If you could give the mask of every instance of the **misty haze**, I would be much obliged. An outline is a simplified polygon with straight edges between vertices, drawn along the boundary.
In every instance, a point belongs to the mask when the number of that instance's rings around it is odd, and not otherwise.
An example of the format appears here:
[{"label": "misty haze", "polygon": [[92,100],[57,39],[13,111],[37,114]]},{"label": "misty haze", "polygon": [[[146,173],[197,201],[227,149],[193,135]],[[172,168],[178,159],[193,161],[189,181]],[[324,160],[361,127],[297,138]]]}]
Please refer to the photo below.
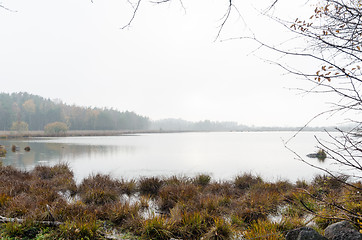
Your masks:
[{"label": "misty haze", "polygon": [[2,0],[0,4],[0,112],[0,239],[52,239],[203,240],[248,240],[257,239],[280,240],[353,240],[362,239],[362,125],[361,121],[362,53],[362,3],[356,0],[320,0],[302,1],[262,0],[214,0],[109,0],[105,1],[39,0]]}]

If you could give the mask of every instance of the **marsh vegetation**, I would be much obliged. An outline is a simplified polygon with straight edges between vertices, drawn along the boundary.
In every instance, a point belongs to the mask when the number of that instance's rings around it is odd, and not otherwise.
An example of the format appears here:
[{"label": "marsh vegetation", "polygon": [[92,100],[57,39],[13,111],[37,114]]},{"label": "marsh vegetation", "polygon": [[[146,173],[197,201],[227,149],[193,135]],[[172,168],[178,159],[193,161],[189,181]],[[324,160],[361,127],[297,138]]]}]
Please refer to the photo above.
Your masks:
[{"label": "marsh vegetation", "polygon": [[[0,219],[0,236],[4,239],[103,239],[114,237],[129,239],[232,239],[242,236],[247,239],[264,236],[262,239],[283,239],[287,231],[309,224],[321,232],[326,226],[341,219],[347,219],[361,229],[362,225],[351,215],[336,206],[342,206],[350,212],[362,214],[362,195],[355,187],[362,188],[361,182],[349,182],[345,176],[336,179],[321,175],[317,176],[309,183],[302,181],[291,183],[283,180],[272,182],[264,181],[261,177],[246,173],[238,175],[232,181],[214,181],[210,176],[203,174],[191,178],[178,176],[167,177],[142,177],[138,179],[114,179],[109,175],[99,174],[91,175],[76,184],[72,171],[65,163],[52,166],[38,166],[28,172],[17,170],[10,166],[0,166],[0,216],[5,217]],[[343,184],[347,181],[351,186]]]}]

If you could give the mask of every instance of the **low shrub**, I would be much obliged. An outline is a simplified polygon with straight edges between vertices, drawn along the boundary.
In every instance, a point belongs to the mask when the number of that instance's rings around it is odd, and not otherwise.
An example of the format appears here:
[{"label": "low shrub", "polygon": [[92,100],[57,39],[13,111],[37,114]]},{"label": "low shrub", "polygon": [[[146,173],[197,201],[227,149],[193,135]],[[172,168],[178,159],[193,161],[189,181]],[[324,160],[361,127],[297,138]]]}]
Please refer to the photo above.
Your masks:
[{"label": "low shrub", "polygon": [[120,184],[121,191],[123,194],[127,194],[129,196],[137,192],[137,184],[135,180],[133,179],[127,181],[125,180],[121,180],[121,186]]},{"label": "low shrub", "polygon": [[255,176],[250,173],[245,173],[242,175],[236,176],[234,180],[234,186],[238,189],[243,190],[248,189],[252,186],[263,182],[262,178],[259,176]]},{"label": "low shrub", "polygon": [[339,217],[344,217],[339,214],[335,209],[322,208],[322,209],[318,211],[318,215],[314,220],[315,224],[321,229],[324,229],[330,225],[339,221],[340,221]]},{"label": "low shrub", "polygon": [[122,227],[128,220],[137,218],[141,217],[139,215],[140,206],[137,203],[132,205],[128,202],[122,203],[120,202],[116,202],[118,203],[113,203],[107,204],[97,209],[96,208],[97,216],[98,218],[102,220],[106,220],[114,225]]},{"label": "low shrub", "polygon": [[193,180],[194,183],[200,186],[205,187],[209,184],[211,180],[211,176],[204,174],[199,174],[201,175],[197,175]]},{"label": "low shrub", "polygon": [[218,218],[214,219],[214,226],[204,235],[202,239],[209,240],[227,240],[232,239],[234,234],[234,230],[230,224],[221,218]]},{"label": "low shrub", "polygon": [[112,178],[108,175],[96,174],[98,175],[90,176],[83,180],[78,189],[79,196],[86,204],[90,204],[101,205],[109,203],[118,201],[122,192],[122,184],[120,181],[111,179]]},{"label": "low shrub", "polygon": [[0,193],[0,208],[5,207],[12,198],[13,197],[11,197],[5,193]]},{"label": "low shrub", "polygon": [[74,175],[67,164],[58,164],[52,167],[48,166],[37,166],[33,169],[32,174],[34,176],[50,184],[52,189],[56,191],[60,191],[64,192],[69,191],[71,195],[71,196],[75,195],[77,191],[77,187],[75,182],[74,179]]},{"label": "low shrub", "polygon": [[52,212],[53,215],[56,220],[61,222],[70,221],[75,221],[78,219],[90,218],[94,218],[96,214],[95,210],[89,206],[80,201],[77,201],[73,203],[68,203],[58,202],[52,203],[50,207],[53,211]]},{"label": "low shrub", "polygon": [[211,225],[212,227],[213,221],[212,217],[205,212],[185,212],[181,214],[181,216],[180,220],[174,223],[173,226],[173,231],[176,235],[178,238],[185,239],[200,239],[209,229]]},{"label": "low shrub", "polygon": [[204,210],[213,215],[214,216],[221,216],[228,213],[231,209],[232,202],[231,198],[226,196],[210,195],[202,195],[197,198],[198,202],[194,203],[196,204],[195,209]]},{"label": "low shrub", "polygon": [[63,224],[59,226],[59,229],[57,233],[57,238],[60,239],[76,240],[81,239],[87,239],[91,240],[96,239],[101,239],[104,237],[101,233],[102,228],[102,224],[99,222],[93,219],[82,219],[78,221],[67,221]]},{"label": "low shrub", "polygon": [[199,188],[197,186],[190,184],[186,184],[174,185],[171,184],[163,186],[159,192],[159,196],[158,205],[160,209],[161,210],[165,212],[169,212],[171,208],[173,208],[176,204],[181,202],[188,203],[190,208],[194,206],[194,204],[192,200],[196,199],[198,196],[198,192]]},{"label": "low shrub", "polygon": [[234,210],[234,215],[238,217],[241,221],[247,224],[250,224],[258,220],[266,220],[269,214],[262,209],[255,207],[241,207]]},{"label": "low shrub", "polygon": [[28,221],[23,223],[11,222],[5,223],[0,226],[0,237],[7,237],[11,239],[35,239],[38,234],[42,231],[40,225],[34,223],[30,221]]},{"label": "low shrub", "polygon": [[172,176],[168,178],[164,179],[164,184],[167,185],[175,185],[186,184],[190,184],[192,183],[192,179],[189,178],[184,176],[178,176],[180,177],[173,175],[175,176]]},{"label": "low shrub", "polygon": [[278,230],[278,226],[276,223],[272,223],[268,221],[264,220],[259,220],[252,223],[251,224],[247,229],[247,230],[243,232],[244,238],[249,239],[254,239],[273,240],[284,240],[284,237],[282,233]]},{"label": "low shrub", "polygon": [[207,212],[215,214],[218,214],[219,210],[222,210],[220,209],[219,208],[219,201],[218,197],[217,197],[213,195],[208,195],[210,196],[201,196],[199,200],[199,202],[197,208],[206,210]]},{"label": "low shrub", "polygon": [[332,190],[338,190],[342,189],[349,177],[345,175],[341,175],[334,177],[327,175],[318,175],[316,176],[315,176],[312,182],[312,186],[318,189],[319,188],[322,190],[326,192],[330,192]]},{"label": "low shrub", "polygon": [[295,185],[297,188],[306,189],[308,188],[308,183],[304,180],[297,180],[295,184]]},{"label": "low shrub", "polygon": [[169,229],[171,227],[167,225],[166,220],[165,218],[160,216],[156,218],[156,216],[152,218],[144,221],[142,228],[142,235],[145,239],[154,240],[169,240],[173,236]]},{"label": "low shrub", "polygon": [[231,183],[227,182],[215,182],[208,184],[204,190],[204,192],[211,193],[216,195],[229,196],[237,195]]},{"label": "low shrub", "polygon": [[1,183],[0,192],[12,197],[16,196],[24,192],[28,191],[31,180],[31,175],[27,172],[18,170],[11,166],[0,166],[0,181]]},{"label": "low shrub", "polygon": [[143,195],[147,195],[156,196],[158,193],[160,189],[163,184],[163,180],[157,177],[142,177],[139,181],[139,192]]},{"label": "low shrub", "polygon": [[274,222],[274,223],[276,226],[276,228],[279,232],[284,233],[289,231],[295,229],[305,226],[305,223],[303,218],[295,217],[284,217],[280,220],[282,221]]},{"label": "low shrub", "polygon": [[88,204],[103,205],[109,203],[115,202],[118,200],[119,196],[117,193],[107,190],[108,189],[105,190],[97,188],[98,189],[92,189],[87,191],[83,193],[81,193],[81,198],[84,202],[84,203]]}]

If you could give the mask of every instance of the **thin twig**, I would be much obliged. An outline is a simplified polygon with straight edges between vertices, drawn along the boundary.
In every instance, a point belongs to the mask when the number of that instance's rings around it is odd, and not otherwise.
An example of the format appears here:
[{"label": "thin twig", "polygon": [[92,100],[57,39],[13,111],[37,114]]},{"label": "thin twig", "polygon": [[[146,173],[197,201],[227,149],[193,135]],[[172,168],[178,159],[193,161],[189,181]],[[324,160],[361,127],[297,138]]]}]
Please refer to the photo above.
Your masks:
[{"label": "thin twig", "polygon": [[130,27],[131,24],[135,18],[136,14],[138,11],[140,4],[142,0],[138,0],[136,6],[135,5],[134,10],[132,16],[127,24],[120,28],[122,29],[122,30],[128,27]]}]

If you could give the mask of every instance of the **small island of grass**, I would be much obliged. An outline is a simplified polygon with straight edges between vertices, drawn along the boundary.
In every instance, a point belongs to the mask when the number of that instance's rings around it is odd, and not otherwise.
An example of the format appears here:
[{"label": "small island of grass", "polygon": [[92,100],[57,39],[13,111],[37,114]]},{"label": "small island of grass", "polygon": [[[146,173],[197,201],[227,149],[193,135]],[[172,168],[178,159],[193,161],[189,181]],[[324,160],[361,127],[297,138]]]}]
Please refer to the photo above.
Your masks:
[{"label": "small island of grass", "polygon": [[319,149],[317,153],[308,154],[307,156],[310,158],[316,158],[321,161],[323,161],[327,158],[327,154],[326,153],[323,149]]}]

